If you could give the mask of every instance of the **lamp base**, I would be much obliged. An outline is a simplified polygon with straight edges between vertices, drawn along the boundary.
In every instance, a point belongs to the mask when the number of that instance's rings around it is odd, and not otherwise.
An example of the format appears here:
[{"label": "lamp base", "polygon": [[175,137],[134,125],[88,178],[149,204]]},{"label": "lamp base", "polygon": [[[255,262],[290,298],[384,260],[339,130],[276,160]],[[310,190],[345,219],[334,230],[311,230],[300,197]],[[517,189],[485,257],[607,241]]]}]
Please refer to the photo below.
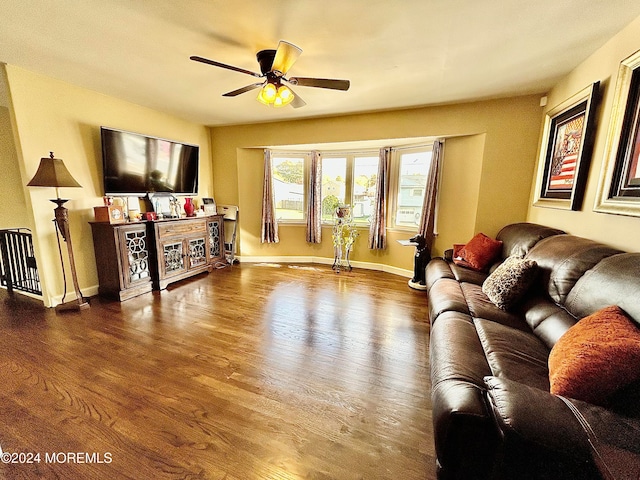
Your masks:
[{"label": "lamp base", "polygon": [[89,302],[84,298],[73,300],[63,303],[59,304],[55,306],[55,312],[76,311],[80,311],[89,308],[90,306]]}]

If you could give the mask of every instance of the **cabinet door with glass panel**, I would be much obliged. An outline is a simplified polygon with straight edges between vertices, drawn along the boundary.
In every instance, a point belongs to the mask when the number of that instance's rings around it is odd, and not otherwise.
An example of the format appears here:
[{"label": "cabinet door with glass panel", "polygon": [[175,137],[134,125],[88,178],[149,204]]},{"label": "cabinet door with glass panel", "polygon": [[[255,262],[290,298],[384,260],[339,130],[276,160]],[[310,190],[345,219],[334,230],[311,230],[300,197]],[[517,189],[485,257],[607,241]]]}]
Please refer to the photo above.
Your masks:
[{"label": "cabinet door with glass panel", "polygon": [[158,260],[158,287],[162,290],[167,284],[197,273],[210,270],[209,241],[209,236],[206,219],[202,218],[184,219],[165,222],[159,222],[155,223]]},{"label": "cabinet door with glass panel", "polygon": [[212,263],[218,262],[224,260],[225,250],[224,241],[225,237],[223,215],[209,216],[207,222],[207,226],[209,238],[209,256]]}]

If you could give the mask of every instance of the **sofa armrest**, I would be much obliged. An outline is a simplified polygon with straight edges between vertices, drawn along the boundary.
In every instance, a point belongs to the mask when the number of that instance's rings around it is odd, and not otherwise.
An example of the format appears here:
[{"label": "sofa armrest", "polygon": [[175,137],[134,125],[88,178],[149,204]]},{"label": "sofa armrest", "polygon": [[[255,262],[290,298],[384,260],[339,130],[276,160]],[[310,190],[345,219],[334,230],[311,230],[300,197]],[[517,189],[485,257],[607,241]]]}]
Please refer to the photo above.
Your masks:
[{"label": "sofa armrest", "polygon": [[632,416],[621,415],[609,409],[584,402],[566,398],[562,398],[587,433],[591,447],[592,454],[596,464],[606,479],[630,478],[640,479],[640,420]]},{"label": "sofa armrest", "polygon": [[568,453],[576,452],[576,446],[580,447],[579,451],[588,453],[589,446],[586,433],[574,416],[572,412],[560,398],[546,391],[517,382],[497,377],[486,377],[485,381],[488,391],[488,401],[498,427],[505,437],[509,436],[514,437]]},{"label": "sofa armrest", "polygon": [[489,408],[502,435],[501,459],[497,464],[498,478],[528,478],[599,479],[601,477],[593,460],[587,434],[568,406],[558,397],[546,391],[517,382],[495,377],[485,377]]}]

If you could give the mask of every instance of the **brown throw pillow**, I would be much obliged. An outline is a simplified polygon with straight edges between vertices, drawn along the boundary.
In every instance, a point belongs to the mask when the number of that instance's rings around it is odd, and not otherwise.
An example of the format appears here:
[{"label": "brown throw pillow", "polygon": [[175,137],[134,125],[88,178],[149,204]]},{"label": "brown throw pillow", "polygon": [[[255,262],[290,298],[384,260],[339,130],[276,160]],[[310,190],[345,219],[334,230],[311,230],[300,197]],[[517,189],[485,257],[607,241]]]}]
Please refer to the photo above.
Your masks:
[{"label": "brown throw pillow", "polygon": [[618,390],[640,379],[640,330],[621,308],[612,305],[582,319],[573,326],[560,338],[552,349],[549,358],[550,389],[551,393],[576,399],[599,405],[606,405],[608,399]]},{"label": "brown throw pillow", "polygon": [[461,248],[456,249],[454,245],[454,254],[453,259],[456,264],[481,271],[486,271],[493,261],[501,254],[503,242],[489,238],[482,233],[478,233],[466,244]]},{"label": "brown throw pillow", "polygon": [[517,256],[510,256],[491,273],[483,283],[482,290],[492,303],[504,310],[507,310],[517,303],[527,291],[535,279],[537,271],[537,262],[521,258]]}]

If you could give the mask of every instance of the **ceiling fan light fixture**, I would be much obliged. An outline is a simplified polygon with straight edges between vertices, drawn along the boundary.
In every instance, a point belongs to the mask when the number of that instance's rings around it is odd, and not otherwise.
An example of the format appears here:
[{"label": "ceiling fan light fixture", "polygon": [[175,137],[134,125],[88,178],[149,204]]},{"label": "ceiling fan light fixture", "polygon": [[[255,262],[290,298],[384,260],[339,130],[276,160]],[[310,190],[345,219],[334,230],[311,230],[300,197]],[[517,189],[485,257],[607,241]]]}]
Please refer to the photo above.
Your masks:
[{"label": "ceiling fan light fixture", "polygon": [[274,107],[286,106],[294,100],[294,94],[287,86],[283,85],[278,88],[276,98],[274,102]]},{"label": "ceiling fan light fixture", "polygon": [[258,51],[257,58],[260,68],[260,73],[197,56],[190,56],[191,60],[263,79],[262,81],[222,94],[226,97],[234,97],[259,88],[257,100],[265,105],[279,107],[291,104],[294,109],[302,107],[307,104],[301,97],[282,84],[283,81],[293,85],[345,91],[350,88],[350,80],[304,77],[285,77],[302,52],[300,48],[281,39],[276,50],[271,49]]},{"label": "ceiling fan light fixture", "polygon": [[257,100],[266,105],[271,105],[275,107],[279,107],[286,106],[294,100],[295,96],[291,90],[286,86],[282,85],[278,82],[276,83],[268,82],[261,88],[257,97]]},{"label": "ceiling fan light fixture", "polygon": [[272,83],[268,82],[261,88],[257,98],[260,102],[266,105],[273,104],[277,96],[277,90],[276,86]]}]

